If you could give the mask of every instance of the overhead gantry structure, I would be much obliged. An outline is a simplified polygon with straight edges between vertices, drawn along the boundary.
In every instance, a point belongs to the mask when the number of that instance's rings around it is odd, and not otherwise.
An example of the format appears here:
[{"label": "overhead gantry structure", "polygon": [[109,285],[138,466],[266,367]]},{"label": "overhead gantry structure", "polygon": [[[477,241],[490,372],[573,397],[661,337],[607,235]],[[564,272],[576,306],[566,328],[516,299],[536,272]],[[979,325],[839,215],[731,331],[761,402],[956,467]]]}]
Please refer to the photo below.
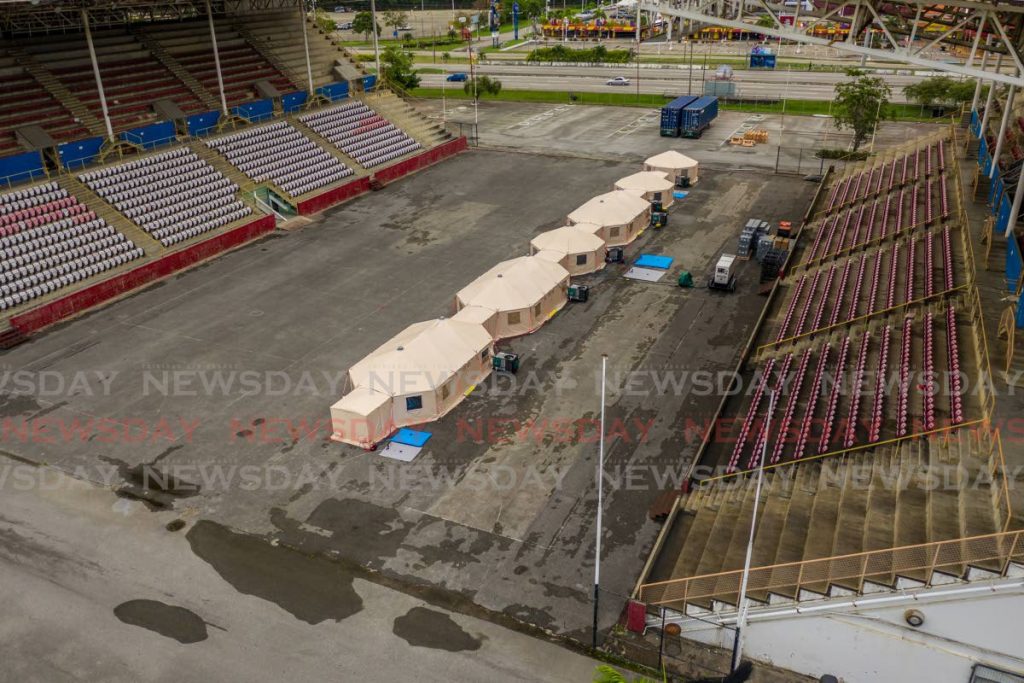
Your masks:
[{"label": "overhead gantry structure", "polygon": [[[1024,2],[988,2],[972,0],[954,0],[940,4],[911,1],[851,0],[847,2],[809,2],[801,0],[784,4],[762,0],[639,0],[641,10],[660,13],[665,17],[676,17],[700,24],[755,31],[771,37],[812,45],[824,46],[875,60],[906,64],[1016,86],[1024,86]],[[969,48],[968,57],[962,62],[951,63],[927,55],[940,44]],[[851,28],[840,41],[812,34],[814,26],[827,22],[845,23]],[[999,59],[989,60],[987,55],[999,55]],[[772,25],[758,20],[769,17]]]}]

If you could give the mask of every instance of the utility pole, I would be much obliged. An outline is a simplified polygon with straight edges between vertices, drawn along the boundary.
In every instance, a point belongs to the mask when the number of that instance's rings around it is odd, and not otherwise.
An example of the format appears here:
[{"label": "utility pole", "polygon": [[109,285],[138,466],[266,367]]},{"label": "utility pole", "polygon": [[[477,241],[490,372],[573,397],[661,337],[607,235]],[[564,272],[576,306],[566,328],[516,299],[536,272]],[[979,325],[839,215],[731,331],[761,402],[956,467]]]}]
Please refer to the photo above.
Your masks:
[{"label": "utility pole", "polygon": [[750,529],[741,582],[738,605],[738,611],[732,659],[731,671],[735,671],[741,662],[742,654],[742,630],[745,628],[749,606],[747,595],[747,590],[753,546],[755,537],[758,509],[763,481],[765,461],[770,434],[771,418],[774,409],[776,397],[775,390],[769,388],[769,403],[765,426],[765,436],[760,459],[754,500],[755,504],[752,512]]},{"label": "utility pole", "polygon": [[599,607],[599,579],[601,552],[602,517],[603,499],[603,472],[605,421],[605,400],[607,354],[602,354],[601,405],[600,416],[599,453],[596,476],[597,496],[597,503],[595,553],[593,621],[592,632],[592,647],[596,650],[597,642]]}]

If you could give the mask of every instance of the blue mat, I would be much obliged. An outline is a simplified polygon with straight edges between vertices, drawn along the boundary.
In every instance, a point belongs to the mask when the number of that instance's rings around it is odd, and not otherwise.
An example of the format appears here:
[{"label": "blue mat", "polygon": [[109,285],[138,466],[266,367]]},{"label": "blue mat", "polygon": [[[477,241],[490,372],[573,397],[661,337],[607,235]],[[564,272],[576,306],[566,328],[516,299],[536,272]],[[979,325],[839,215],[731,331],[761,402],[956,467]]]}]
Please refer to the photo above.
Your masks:
[{"label": "blue mat", "polygon": [[690,194],[686,191],[674,191],[673,194],[673,198],[676,199],[684,199]]},{"label": "blue mat", "polygon": [[401,428],[392,439],[392,441],[402,444],[415,447],[422,447],[431,438],[432,434],[428,432],[418,431],[406,428]]},{"label": "blue mat", "polygon": [[674,259],[671,257],[662,255],[642,254],[634,263],[635,266],[643,268],[654,268],[666,270],[670,268]]}]

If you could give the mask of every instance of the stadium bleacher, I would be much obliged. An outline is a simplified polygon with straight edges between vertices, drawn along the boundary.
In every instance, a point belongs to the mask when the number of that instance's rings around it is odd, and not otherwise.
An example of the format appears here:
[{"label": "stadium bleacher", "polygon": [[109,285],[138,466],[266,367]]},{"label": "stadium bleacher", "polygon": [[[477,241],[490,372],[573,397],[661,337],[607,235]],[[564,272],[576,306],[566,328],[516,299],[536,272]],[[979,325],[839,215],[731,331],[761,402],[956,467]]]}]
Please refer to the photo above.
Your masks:
[{"label": "stadium bleacher", "polygon": [[[187,114],[202,110],[203,105],[189,89],[130,35],[119,33],[93,36],[111,123],[114,130],[123,130],[143,125],[157,120],[152,104],[159,99],[171,99]],[[25,47],[25,51],[57,77],[82,102],[98,117],[102,116],[98,90],[95,81],[84,38],[77,36]]]},{"label": "stadium bleacher", "polygon": [[46,90],[7,53],[0,51],[0,76],[3,82],[3,88],[0,92],[0,156],[22,152],[16,141],[15,132],[18,127],[37,124],[58,141],[87,137],[90,132],[65,107]]},{"label": "stadium bleacher", "polygon": [[236,196],[238,187],[189,149],[182,147],[171,151],[85,173],[78,177],[81,181],[165,246],[170,246],[246,217],[252,213],[252,209],[241,203]]},{"label": "stadium bleacher", "polygon": [[270,180],[291,196],[299,196],[342,180],[355,174],[353,170],[318,146],[292,126],[285,122],[278,122],[207,141],[207,146],[221,153],[228,161],[253,180],[259,182]]},{"label": "stadium bleacher", "polygon": [[54,181],[0,195],[0,311],[10,309],[143,256],[143,251]]},{"label": "stadium bleacher", "polygon": [[355,101],[300,116],[299,120],[366,168],[371,168],[391,161],[422,148],[420,144],[362,102]]}]

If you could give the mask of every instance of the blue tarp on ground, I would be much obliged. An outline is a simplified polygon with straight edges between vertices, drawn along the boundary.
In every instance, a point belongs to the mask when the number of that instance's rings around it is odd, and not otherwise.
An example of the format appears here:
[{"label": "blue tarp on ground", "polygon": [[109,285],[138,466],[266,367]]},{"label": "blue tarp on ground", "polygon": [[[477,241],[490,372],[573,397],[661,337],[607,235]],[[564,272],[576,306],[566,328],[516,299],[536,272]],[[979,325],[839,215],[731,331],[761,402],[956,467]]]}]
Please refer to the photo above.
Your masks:
[{"label": "blue tarp on ground", "polygon": [[671,267],[674,259],[671,257],[662,255],[642,254],[634,263],[635,266],[643,268],[653,268],[666,270]]},{"label": "blue tarp on ground", "polygon": [[414,430],[407,428],[401,428],[391,440],[402,444],[415,447],[422,447],[431,438],[432,434],[428,432]]},{"label": "blue tarp on ground", "polygon": [[28,181],[44,176],[42,157],[40,151],[31,151],[0,158],[0,188],[16,183]]}]

